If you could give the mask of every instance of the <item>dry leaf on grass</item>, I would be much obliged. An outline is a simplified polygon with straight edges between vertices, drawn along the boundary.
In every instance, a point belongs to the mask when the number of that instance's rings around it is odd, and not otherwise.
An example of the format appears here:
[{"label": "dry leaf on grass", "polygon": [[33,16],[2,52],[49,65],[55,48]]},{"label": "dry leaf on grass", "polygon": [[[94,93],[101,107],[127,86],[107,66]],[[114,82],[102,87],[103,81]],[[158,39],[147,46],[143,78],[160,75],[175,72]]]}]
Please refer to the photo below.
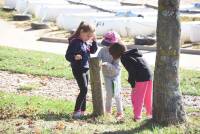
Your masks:
[{"label": "dry leaf on grass", "polygon": [[56,125],[55,129],[62,130],[66,127],[65,126],[64,122],[58,122]]}]

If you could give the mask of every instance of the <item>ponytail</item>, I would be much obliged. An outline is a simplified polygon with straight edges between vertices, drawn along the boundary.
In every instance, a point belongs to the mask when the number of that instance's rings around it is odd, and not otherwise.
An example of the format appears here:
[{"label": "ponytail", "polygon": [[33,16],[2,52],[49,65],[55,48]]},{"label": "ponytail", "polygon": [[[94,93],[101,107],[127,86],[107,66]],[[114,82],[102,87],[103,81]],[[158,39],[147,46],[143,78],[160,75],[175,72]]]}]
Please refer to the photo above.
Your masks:
[{"label": "ponytail", "polygon": [[83,21],[82,20],[78,27],[76,31],[69,37],[69,41],[73,39],[74,38],[75,38],[79,37],[81,32],[89,32],[93,33],[95,30],[95,28],[91,25]]}]

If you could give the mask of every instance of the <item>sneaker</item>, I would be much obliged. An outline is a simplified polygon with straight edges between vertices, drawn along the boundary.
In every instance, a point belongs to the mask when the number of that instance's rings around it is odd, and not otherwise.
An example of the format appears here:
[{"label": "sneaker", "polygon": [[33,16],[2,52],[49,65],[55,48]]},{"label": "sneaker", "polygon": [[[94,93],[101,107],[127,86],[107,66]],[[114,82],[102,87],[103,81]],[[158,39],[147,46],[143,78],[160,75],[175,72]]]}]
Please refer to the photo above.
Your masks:
[{"label": "sneaker", "polygon": [[124,120],[124,116],[123,113],[117,113],[116,118],[118,121],[123,121]]},{"label": "sneaker", "polygon": [[75,119],[80,119],[82,115],[81,111],[76,111],[75,113],[74,111],[72,118]]},{"label": "sneaker", "polygon": [[152,119],[152,115],[147,115],[147,119]]},{"label": "sneaker", "polygon": [[138,118],[133,118],[134,123],[135,122],[138,122],[142,119]]},{"label": "sneaker", "polygon": [[84,111],[81,111],[81,115],[83,116],[88,114]]}]

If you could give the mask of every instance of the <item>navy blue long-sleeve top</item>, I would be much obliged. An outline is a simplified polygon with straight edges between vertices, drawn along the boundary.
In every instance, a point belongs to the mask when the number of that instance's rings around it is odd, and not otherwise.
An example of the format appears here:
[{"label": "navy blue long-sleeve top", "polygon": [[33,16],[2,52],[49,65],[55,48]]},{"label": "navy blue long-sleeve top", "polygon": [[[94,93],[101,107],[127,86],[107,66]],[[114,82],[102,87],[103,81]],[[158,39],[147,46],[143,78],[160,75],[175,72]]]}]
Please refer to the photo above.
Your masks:
[{"label": "navy blue long-sleeve top", "polygon": [[[85,42],[84,42],[79,38],[74,38],[70,40],[69,41],[69,45],[65,55],[66,60],[68,60],[71,64],[72,69],[78,69],[82,70],[85,69],[89,69],[89,63],[90,53],[92,54],[96,52],[97,50],[97,45],[96,41],[93,41],[91,45],[90,45]],[[75,60],[75,55],[76,55],[79,54],[83,57],[82,58],[81,60]]]},{"label": "navy blue long-sleeve top", "polygon": [[141,53],[139,53],[137,49],[131,49],[133,50],[126,51],[121,57],[121,61],[123,65],[128,72],[129,77],[128,78],[128,82],[130,83],[131,87],[135,87],[135,82],[142,82],[150,80],[152,80],[152,73],[149,66],[145,60],[143,58]]}]

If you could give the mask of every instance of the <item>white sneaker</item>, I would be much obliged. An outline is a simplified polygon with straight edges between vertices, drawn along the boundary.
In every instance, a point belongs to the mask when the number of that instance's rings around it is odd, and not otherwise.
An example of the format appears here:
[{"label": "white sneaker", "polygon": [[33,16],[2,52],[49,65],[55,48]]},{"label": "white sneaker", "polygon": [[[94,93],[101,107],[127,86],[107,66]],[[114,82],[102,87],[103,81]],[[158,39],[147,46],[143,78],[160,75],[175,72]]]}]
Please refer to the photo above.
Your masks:
[{"label": "white sneaker", "polygon": [[123,113],[117,113],[116,117],[117,121],[119,121],[120,122],[124,120],[124,116]]}]

